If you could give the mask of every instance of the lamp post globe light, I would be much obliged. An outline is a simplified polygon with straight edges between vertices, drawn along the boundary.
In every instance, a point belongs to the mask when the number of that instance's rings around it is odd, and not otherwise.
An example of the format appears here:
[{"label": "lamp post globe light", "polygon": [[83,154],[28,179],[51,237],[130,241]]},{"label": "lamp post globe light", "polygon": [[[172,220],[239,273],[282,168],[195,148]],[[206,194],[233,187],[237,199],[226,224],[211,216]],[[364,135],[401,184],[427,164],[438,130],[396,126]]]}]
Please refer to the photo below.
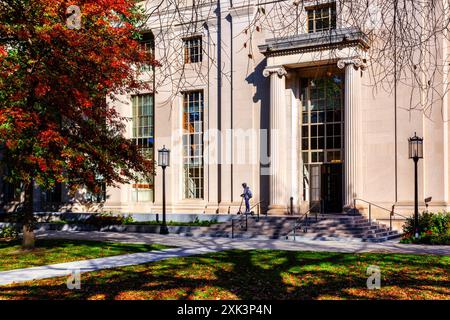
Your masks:
[{"label": "lamp post globe light", "polygon": [[423,138],[418,137],[415,132],[414,136],[408,139],[409,145],[409,158],[414,160],[414,168],[415,190],[415,194],[414,217],[414,228],[415,236],[417,239],[419,235],[418,224],[419,217],[418,200],[418,161],[423,158]]},{"label": "lamp post globe light", "polygon": [[166,205],[165,184],[165,171],[166,167],[170,166],[170,150],[165,148],[163,145],[163,149],[158,150],[158,166],[162,167],[163,171],[163,178],[162,185],[163,183],[162,189],[163,187],[162,202],[162,207],[163,219],[162,224],[160,230],[160,234],[167,234],[169,233],[168,228],[166,222]]}]

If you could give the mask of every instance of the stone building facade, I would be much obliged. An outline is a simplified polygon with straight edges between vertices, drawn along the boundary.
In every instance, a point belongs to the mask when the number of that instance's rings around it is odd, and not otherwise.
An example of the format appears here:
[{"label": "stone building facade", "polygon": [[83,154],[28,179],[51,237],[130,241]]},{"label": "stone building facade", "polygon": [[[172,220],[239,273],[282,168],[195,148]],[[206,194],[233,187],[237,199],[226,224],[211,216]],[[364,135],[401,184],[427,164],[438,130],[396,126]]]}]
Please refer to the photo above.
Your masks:
[{"label": "stone building facade", "polygon": [[[193,17],[192,2],[176,10],[169,6],[147,20],[143,39],[144,47],[154,53],[161,66],[143,71],[143,78],[154,83],[154,90],[136,95],[121,96],[115,105],[122,115],[131,119],[127,124],[127,135],[156,160],[157,150],[164,146],[171,150],[171,165],[166,169],[168,213],[235,213],[241,202],[242,183],[246,182],[254,192],[253,203],[262,202],[262,210],[272,214],[287,214],[291,209],[296,213],[304,212],[320,202],[325,212],[342,212],[354,205],[365,206],[367,201],[389,209],[394,203],[397,211],[410,213],[413,202],[413,162],[408,159],[408,138],[415,133],[424,137],[424,158],[419,167],[419,194],[421,199],[432,196],[431,207],[441,210],[449,206],[449,160],[448,98],[444,91],[431,114],[406,110],[413,89],[400,85],[393,91],[374,90],[370,63],[384,63],[369,61],[367,53],[372,46],[368,36],[339,17],[339,4],[332,1],[311,1],[295,11],[295,3],[286,2],[287,10],[282,19],[297,21],[284,28],[271,27],[263,21],[253,24],[249,21],[264,13],[272,20],[280,17],[270,17],[272,3],[268,1],[218,1],[198,4]],[[155,179],[107,189],[106,196],[88,207],[76,201],[70,205],[76,211],[98,210],[123,212],[156,213],[162,210],[162,171],[158,167]],[[440,50],[446,59],[447,44],[442,41]],[[154,4],[149,1],[142,3],[149,11]],[[176,14],[181,21],[172,22]],[[63,188],[61,201],[66,201]],[[283,27],[283,21],[274,21]],[[387,213],[381,210],[379,216]]]}]

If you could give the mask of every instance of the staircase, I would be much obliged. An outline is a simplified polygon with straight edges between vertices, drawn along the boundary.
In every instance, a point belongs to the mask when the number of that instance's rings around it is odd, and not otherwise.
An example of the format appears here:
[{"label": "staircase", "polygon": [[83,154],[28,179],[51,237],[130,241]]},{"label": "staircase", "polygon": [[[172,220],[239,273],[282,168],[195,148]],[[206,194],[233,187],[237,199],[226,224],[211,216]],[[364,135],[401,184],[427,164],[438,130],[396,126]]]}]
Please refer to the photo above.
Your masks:
[{"label": "staircase", "polygon": [[259,220],[254,217],[249,216],[248,221],[247,228],[245,228],[245,220],[241,223],[235,222],[232,234],[232,238],[245,238],[268,239],[286,239],[286,237],[292,229],[297,219],[298,218],[290,216],[284,217],[261,217]]},{"label": "staircase", "polygon": [[206,228],[204,227],[191,227],[188,232],[179,233],[188,236],[193,236],[200,237],[204,236],[215,237],[240,238],[269,239],[286,239],[286,235],[291,231],[297,218],[295,217],[271,217],[261,216],[258,222],[257,216],[250,216],[249,214],[247,222],[247,228],[245,228],[245,216],[237,216],[231,221],[212,225]]},{"label": "staircase", "polygon": [[326,214],[317,216],[317,221],[314,215],[302,220],[298,222],[298,217],[289,216],[273,217],[262,217],[258,220],[254,217],[248,216],[247,228],[245,228],[245,218],[241,221],[237,220],[216,226],[208,232],[210,236],[215,236],[239,238],[270,239],[297,240],[303,239],[326,240],[358,241],[375,242],[382,242],[400,237],[400,234],[395,230],[391,230],[386,226],[373,221],[371,222],[363,216],[359,214]]},{"label": "staircase", "polygon": [[352,240],[372,242],[382,242],[400,237],[400,233],[396,230],[392,230],[387,226],[376,222],[370,221],[360,214],[352,214],[348,215],[342,214],[326,214],[318,216],[317,221],[314,216],[302,220],[296,224],[296,229],[289,233],[286,238],[293,240],[300,238],[304,238],[324,240]]},{"label": "staircase", "polygon": [[357,241],[382,242],[399,237],[401,235],[396,231],[391,231],[387,226],[370,221],[360,214],[328,214],[318,215],[317,220],[314,214],[299,220],[299,216],[261,216],[258,221],[256,216],[248,216],[247,225],[245,222],[245,216],[237,216],[231,221],[213,225],[207,228],[189,228],[188,232],[179,233],[183,235],[200,237],[204,236],[215,237],[223,237],[239,239],[280,239],[293,241],[303,239]]}]

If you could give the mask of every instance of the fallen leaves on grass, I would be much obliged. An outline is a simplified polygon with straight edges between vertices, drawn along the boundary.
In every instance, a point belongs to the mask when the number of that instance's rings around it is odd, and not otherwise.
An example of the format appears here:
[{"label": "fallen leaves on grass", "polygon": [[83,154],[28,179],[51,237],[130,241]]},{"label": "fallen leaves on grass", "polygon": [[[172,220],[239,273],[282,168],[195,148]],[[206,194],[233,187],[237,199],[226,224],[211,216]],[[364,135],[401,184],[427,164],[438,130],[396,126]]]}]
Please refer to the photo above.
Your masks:
[{"label": "fallen leaves on grass", "polygon": [[[246,251],[232,250],[197,256],[170,259],[141,265],[83,273],[81,290],[66,290],[65,285],[66,278],[49,279],[4,287],[0,291],[0,299],[105,299],[130,300],[153,299],[183,299],[204,300],[227,299],[382,299],[450,299],[450,257],[392,254],[353,254],[318,252],[301,252],[258,250]],[[367,275],[366,270],[369,265],[376,265],[381,268],[381,290],[369,290],[366,286]]]}]

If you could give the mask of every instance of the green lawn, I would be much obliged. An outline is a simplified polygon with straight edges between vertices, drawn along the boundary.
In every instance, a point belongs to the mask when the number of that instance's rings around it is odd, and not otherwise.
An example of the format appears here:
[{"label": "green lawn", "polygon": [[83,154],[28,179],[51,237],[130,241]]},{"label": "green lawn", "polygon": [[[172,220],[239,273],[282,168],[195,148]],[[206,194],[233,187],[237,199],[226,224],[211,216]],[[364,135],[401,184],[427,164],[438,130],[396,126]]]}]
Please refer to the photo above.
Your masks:
[{"label": "green lawn", "polygon": [[[0,287],[0,299],[169,299],[450,299],[450,257],[391,254],[350,254],[319,252],[298,252],[259,250],[247,251],[233,250],[193,257],[176,258],[143,265],[98,271],[81,275],[81,290],[67,290],[66,285],[66,278],[56,278]],[[366,286],[366,270],[369,265],[376,265],[381,268],[381,290],[368,290]]]},{"label": "green lawn", "polygon": [[151,245],[145,244],[133,244],[106,242],[71,240],[50,240],[38,239],[36,242],[36,249],[29,251],[23,251],[19,241],[5,242],[7,241],[0,241],[0,271],[39,266],[57,263],[69,262],[79,260],[90,259],[125,254],[140,252],[144,252],[166,248],[166,246],[155,244]]}]

